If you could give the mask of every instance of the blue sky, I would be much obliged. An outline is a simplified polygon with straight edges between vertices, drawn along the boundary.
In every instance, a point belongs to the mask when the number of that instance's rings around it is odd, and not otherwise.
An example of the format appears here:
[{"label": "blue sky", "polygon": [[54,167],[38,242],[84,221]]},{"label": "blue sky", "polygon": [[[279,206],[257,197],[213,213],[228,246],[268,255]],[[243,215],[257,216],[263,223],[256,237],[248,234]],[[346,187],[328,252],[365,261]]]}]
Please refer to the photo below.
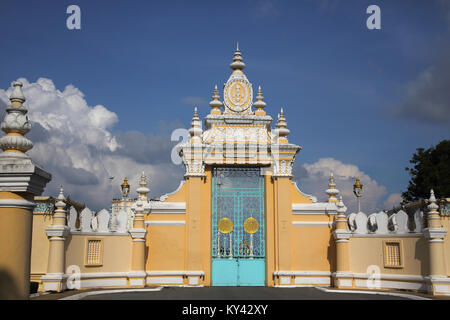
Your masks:
[{"label": "blue sky", "polygon": [[[300,163],[315,163],[319,158],[329,157],[356,166],[387,189],[387,194],[403,192],[410,178],[404,170],[417,147],[427,148],[449,138],[450,130],[449,119],[450,109],[443,82],[449,79],[450,71],[444,61],[449,57],[450,7],[447,1],[222,1],[2,1],[0,5],[0,27],[2,31],[2,49],[0,53],[0,88],[7,90],[11,82],[22,77],[33,83],[39,78],[51,79],[57,89],[62,90],[70,84],[81,90],[89,106],[101,105],[117,115],[118,120],[111,129],[112,134],[133,130],[157,136],[164,127],[189,126],[194,105],[186,101],[198,101],[200,117],[210,112],[208,104],[215,84],[222,85],[230,74],[229,64],[238,40],[247,67],[244,71],[254,87],[261,84],[267,105],[266,111],[274,117],[283,106],[291,133],[288,139],[304,147],[296,160]],[[66,25],[66,7],[76,3],[81,9],[81,30],[67,30]],[[371,3],[381,7],[381,30],[367,30],[366,25],[366,9]],[[429,93],[442,98],[431,116],[425,103],[414,103],[420,98],[426,101]],[[428,69],[434,81],[427,85],[420,82]]]}]

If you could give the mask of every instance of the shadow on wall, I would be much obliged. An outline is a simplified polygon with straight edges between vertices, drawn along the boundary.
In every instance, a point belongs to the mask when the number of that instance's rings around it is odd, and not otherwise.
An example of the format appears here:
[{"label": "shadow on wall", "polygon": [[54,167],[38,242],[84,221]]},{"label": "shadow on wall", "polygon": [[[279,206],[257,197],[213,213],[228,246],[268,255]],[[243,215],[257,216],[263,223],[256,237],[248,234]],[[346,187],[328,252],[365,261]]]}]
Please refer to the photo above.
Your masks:
[{"label": "shadow on wall", "polygon": [[23,298],[20,293],[14,280],[8,272],[4,270],[0,270],[0,299],[3,300],[12,300],[23,299]]},{"label": "shadow on wall", "polygon": [[327,259],[330,265],[330,267],[332,271],[336,270],[336,248],[334,238],[332,234],[331,234],[327,251]]}]

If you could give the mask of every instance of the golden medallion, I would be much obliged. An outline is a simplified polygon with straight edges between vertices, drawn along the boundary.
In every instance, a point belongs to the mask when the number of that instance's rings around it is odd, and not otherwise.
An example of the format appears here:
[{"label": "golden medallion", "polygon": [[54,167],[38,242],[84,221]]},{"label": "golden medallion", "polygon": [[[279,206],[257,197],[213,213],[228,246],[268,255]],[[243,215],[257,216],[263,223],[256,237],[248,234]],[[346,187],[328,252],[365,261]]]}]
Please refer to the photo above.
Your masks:
[{"label": "golden medallion", "polygon": [[236,79],[229,81],[226,85],[224,95],[224,102],[227,107],[233,111],[238,113],[243,111],[247,109],[251,106],[252,102],[252,90],[250,84],[246,81],[242,79]]},{"label": "golden medallion", "polygon": [[252,234],[256,233],[257,232],[259,228],[259,224],[258,222],[255,218],[251,217],[248,217],[244,223],[244,228],[247,233]]},{"label": "golden medallion", "polygon": [[233,229],[233,223],[229,218],[225,217],[218,222],[218,229],[221,233],[226,234],[230,233]]}]

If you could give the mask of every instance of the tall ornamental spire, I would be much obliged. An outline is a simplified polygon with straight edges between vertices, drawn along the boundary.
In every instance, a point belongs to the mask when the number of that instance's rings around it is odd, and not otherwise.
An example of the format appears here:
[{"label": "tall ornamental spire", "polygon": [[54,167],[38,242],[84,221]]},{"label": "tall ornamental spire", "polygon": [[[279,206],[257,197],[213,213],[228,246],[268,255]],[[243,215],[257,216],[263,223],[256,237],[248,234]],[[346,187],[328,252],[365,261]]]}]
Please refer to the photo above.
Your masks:
[{"label": "tall ornamental spire", "polygon": [[291,130],[287,129],[287,125],[286,120],[284,116],[283,108],[282,107],[280,113],[278,116],[278,120],[277,120],[275,132],[278,137],[278,143],[280,144],[284,144],[288,143],[288,141],[287,137]]},{"label": "tall ornamental spire", "polygon": [[333,173],[331,172],[330,171],[329,185],[329,189],[326,190],[327,195],[329,196],[328,201],[330,203],[337,203],[338,201],[338,199],[336,197],[336,196],[339,192],[338,188],[337,190],[336,187],[336,186]]},{"label": "tall ornamental spire", "polygon": [[257,101],[253,103],[253,107],[255,107],[256,111],[255,110],[255,115],[264,115],[267,113],[263,110],[266,106],[266,103],[263,101],[264,97],[262,93],[262,90],[260,85],[258,88],[258,92],[256,98]]},{"label": "tall ornamental spire", "polygon": [[191,122],[191,128],[189,129],[190,137],[191,135],[190,142],[193,143],[201,143],[201,136],[203,132],[201,127],[201,123],[199,118],[198,116],[197,107],[195,107],[194,111],[194,115]]},{"label": "tall ornamental spire", "polygon": [[244,62],[243,63],[243,59],[237,43],[237,47],[233,57],[233,61],[230,65],[231,69],[236,70],[243,70],[245,67],[246,66]]},{"label": "tall ornamental spire", "polygon": [[218,90],[217,85],[215,85],[214,92],[212,96],[212,101],[209,103],[212,109],[211,108],[210,114],[215,115],[220,115],[221,113],[221,109],[219,108],[223,105],[220,99],[219,91]]},{"label": "tall ornamental spire", "polygon": [[140,187],[136,190],[139,195],[139,200],[144,201],[144,202],[148,200],[147,197],[147,195],[150,191],[148,187],[147,186],[147,182],[146,177],[144,172],[142,172],[140,180]]},{"label": "tall ornamental spire", "polygon": [[7,134],[0,139],[0,147],[4,152],[0,156],[2,157],[30,158],[25,153],[33,147],[33,143],[23,136],[30,131],[31,126],[26,115],[28,111],[23,105],[26,100],[22,92],[22,83],[17,81],[12,83],[14,88],[10,96],[11,104],[6,109],[7,113],[1,125],[1,129]]}]

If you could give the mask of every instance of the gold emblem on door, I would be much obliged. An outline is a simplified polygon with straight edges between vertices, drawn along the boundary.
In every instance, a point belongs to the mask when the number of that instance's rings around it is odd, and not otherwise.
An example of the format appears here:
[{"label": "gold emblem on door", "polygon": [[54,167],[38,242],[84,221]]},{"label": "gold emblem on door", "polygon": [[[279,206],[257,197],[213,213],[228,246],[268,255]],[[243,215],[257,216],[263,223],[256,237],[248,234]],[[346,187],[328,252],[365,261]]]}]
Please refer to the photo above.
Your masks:
[{"label": "gold emblem on door", "polygon": [[245,231],[250,234],[253,234],[257,232],[259,228],[259,224],[257,220],[255,218],[251,217],[250,217],[246,219],[243,226]]},{"label": "gold emblem on door", "polygon": [[218,223],[218,229],[221,233],[226,234],[230,233],[233,229],[233,222],[229,218],[225,217],[221,219],[220,220]]}]

